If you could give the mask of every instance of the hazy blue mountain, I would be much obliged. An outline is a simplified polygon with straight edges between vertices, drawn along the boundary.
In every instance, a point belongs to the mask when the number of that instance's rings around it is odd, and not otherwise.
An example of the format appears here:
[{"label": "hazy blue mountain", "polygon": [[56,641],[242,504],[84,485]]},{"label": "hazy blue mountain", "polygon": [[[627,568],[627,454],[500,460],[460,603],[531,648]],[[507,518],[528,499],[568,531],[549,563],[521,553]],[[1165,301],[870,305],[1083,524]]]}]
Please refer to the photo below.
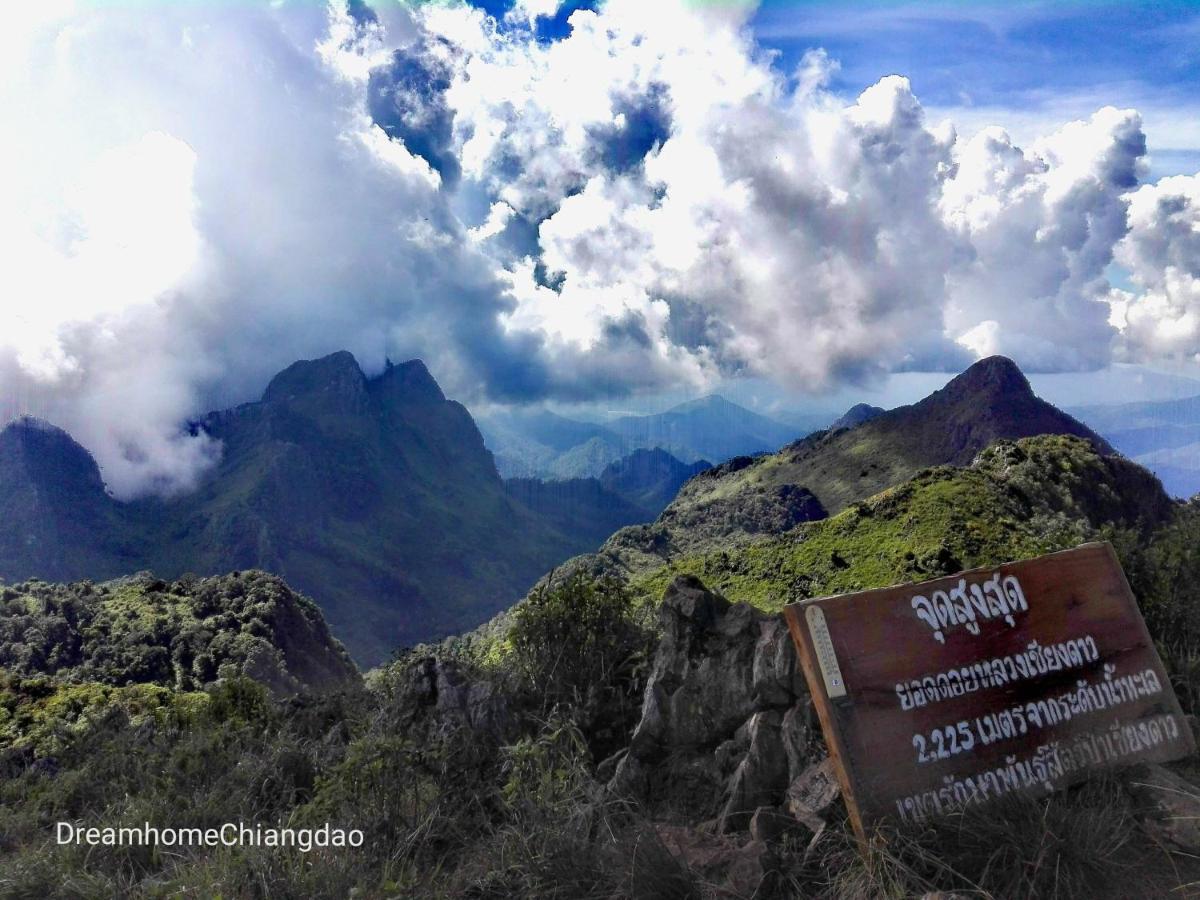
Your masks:
[{"label": "hazy blue mountain", "polygon": [[618,461],[630,452],[629,442],[610,432],[604,435],[595,436],[580,444],[570,448],[558,455],[546,468],[546,477],[553,479],[562,479],[596,477],[610,465]]},{"label": "hazy blue mountain", "polygon": [[805,435],[828,429],[836,418],[836,413],[816,413],[807,411],[791,410],[780,410],[772,413],[769,417],[791,428],[794,434]]},{"label": "hazy blue mountain", "polygon": [[660,448],[651,450],[640,449],[608,465],[599,477],[550,479],[524,478],[506,479],[505,486],[509,496],[538,515],[544,522],[589,544],[587,550],[593,550],[614,532],[626,526],[651,521],[673,500],[682,485],[696,474],[711,467],[706,461],[686,465]]},{"label": "hazy blue mountain", "polygon": [[[490,411],[475,418],[488,448],[493,452],[497,468],[503,478],[548,477],[586,477],[598,474],[608,462],[621,456],[623,452],[619,439],[601,425],[573,420],[545,410],[515,410]],[[602,461],[594,463],[590,469],[576,461],[572,461],[571,451],[594,440],[609,441],[615,448]],[[555,465],[564,454],[569,458],[562,463]],[[575,453],[574,460],[581,460],[581,454]]]},{"label": "hazy blue mountain", "polygon": [[497,467],[504,477],[531,477],[547,479],[596,478],[609,466],[639,449],[663,449],[686,464],[706,460],[720,462],[735,456],[768,452],[814,429],[780,423],[715,395],[678,405],[659,414],[623,416],[602,424],[577,421],[545,411],[510,411],[485,414],[478,419],[487,444],[495,455]]},{"label": "hazy blue mountain", "polygon": [[480,419],[485,436],[499,429],[518,433],[523,437],[559,452],[567,450],[598,436],[605,436],[610,433],[603,425],[571,419],[546,410],[513,410]]},{"label": "hazy blue mountain", "polygon": [[1073,409],[1073,414],[1103,435],[1117,450],[1153,471],[1162,481],[1169,494],[1186,498],[1200,492],[1200,396],[1174,400],[1086,406]]},{"label": "hazy blue mountain", "polygon": [[1196,442],[1180,446],[1168,447],[1134,456],[1134,460],[1152,471],[1159,477],[1168,493],[1176,497],[1188,499],[1200,493],[1200,439]]},{"label": "hazy blue mountain", "polygon": [[42,421],[27,417],[12,421],[0,433],[0,573],[0,577],[14,582],[35,575],[50,580],[66,580],[91,571],[97,577],[111,577],[136,569],[142,554],[141,543],[135,538],[122,506],[107,495],[98,467],[91,455],[62,430]]},{"label": "hazy blue mountain", "polygon": [[661,448],[640,449],[608,466],[601,475],[599,481],[607,489],[628,499],[647,512],[647,519],[653,519],[674,499],[683,485],[694,476],[713,467],[705,460],[685,464]]},{"label": "hazy blue mountain", "polygon": [[1081,406],[1070,409],[1071,413],[1098,430],[1115,432],[1167,425],[1187,426],[1200,424],[1200,396],[1164,401],[1149,401]]},{"label": "hazy blue mountain", "polygon": [[595,478],[552,480],[519,478],[506,480],[505,487],[510,497],[533,512],[543,521],[565,533],[570,533],[590,550],[594,550],[615,531],[623,527],[652,519],[657,513],[610,489]]},{"label": "hazy blue mountain", "polygon": [[784,444],[801,436],[793,428],[758,414],[716,395],[713,395],[679,405],[659,414],[644,416],[626,416],[607,423],[609,429],[627,439],[633,446],[647,448],[660,447],[685,462],[695,462],[702,459],[719,462],[738,456],[774,451]]}]

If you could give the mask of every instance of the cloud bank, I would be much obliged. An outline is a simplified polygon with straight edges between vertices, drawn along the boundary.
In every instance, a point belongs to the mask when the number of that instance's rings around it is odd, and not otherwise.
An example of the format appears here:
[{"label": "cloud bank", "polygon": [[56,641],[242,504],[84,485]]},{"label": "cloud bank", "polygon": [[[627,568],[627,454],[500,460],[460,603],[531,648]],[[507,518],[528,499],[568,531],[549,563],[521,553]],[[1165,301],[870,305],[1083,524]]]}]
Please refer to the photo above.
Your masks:
[{"label": "cloud bank", "polygon": [[207,407],[254,397],[271,373],[294,360],[348,347],[372,370],[389,357],[423,356],[452,395],[505,402],[552,398],[579,400],[754,374],[809,392],[894,371],[953,369],[980,355],[1005,352],[1033,371],[1082,371],[1120,361],[1196,358],[1200,351],[1200,175],[1145,183],[1146,141],[1137,111],[1106,108],[1020,147],[998,126],[965,138],[928,115],[904,77],[887,75],[853,99],[828,91],[837,62],[815,49],[791,72],[755,44],[747,25],[754,5],[616,0],[571,12],[565,37],[550,39],[542,26],[562,8],[553,0],[523,0],[498,20],[469,5],[353,2],[322,9],[288,3],[251,9],[211,3],[158,8],[38,6],[4,37],[0,104],[14,138],[0,148],[0,241],[5,302],[0,311],[0,416],[31,410],[66,427],[96,455],[119,497],[189,490],[221,449],[179,427]]}]

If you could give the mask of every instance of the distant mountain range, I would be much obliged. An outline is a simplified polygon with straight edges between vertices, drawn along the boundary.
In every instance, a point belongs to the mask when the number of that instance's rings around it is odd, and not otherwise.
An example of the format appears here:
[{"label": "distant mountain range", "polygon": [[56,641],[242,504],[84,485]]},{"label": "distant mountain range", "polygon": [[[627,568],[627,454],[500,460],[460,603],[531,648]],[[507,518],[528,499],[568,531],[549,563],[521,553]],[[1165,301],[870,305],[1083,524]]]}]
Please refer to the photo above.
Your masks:
[{"label": "distant mountain range", "polygon": [[477,419],[487,445],[493,450],[499,471],[506,477],[561,479],[597,477],[608,467],[639,449],[662,449],[680,461],[689,464],[705,460],[715,463],[737,456],[769,452],[805,433],[714,395],[672,407],[663,413],[641,416],[623,416],[602,424],[577,421],[546,411],[508,411],[486,414]]},{"label": "distant mountain range", "polygon": [[1176,400],[1087,406],[1073,409],[1072,413],[1105,436],[1119,451],[1154,472],[1162,481],[1168,493],[1178,497],[1189,498],[1200,492],[1200,396]]},{"label": "distant mountain range", "polygon": [[662,449],[638,450],[606,467],[598,478],[579,478],[547,480],[531,478],[511,478],[504,482],[510,496],[557,528],[589,543],[589,548],[597,546],[619,528],[635,523],[651,521],[659,515],[689,479],[712,466],[706,460],[686,465]]}]

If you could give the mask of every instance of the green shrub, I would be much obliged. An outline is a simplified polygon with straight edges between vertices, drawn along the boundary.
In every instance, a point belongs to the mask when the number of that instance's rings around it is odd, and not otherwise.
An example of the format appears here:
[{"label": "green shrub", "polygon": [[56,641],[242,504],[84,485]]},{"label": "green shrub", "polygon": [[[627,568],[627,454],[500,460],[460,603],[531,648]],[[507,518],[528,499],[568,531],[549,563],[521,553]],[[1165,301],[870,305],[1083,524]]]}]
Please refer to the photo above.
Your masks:
[{"label": "green shrub", "polygon": [[559,586],[538,588],[514,610],[507,637],[510,648],[510,665],[522,689],[534,696],[543,715],[557,707],[569,707],[597,755],[603,756],[620,746],[635,723],[653,644],[653,631],[641,617],[625,585],[611,579],[592,580],[576,573]]}]

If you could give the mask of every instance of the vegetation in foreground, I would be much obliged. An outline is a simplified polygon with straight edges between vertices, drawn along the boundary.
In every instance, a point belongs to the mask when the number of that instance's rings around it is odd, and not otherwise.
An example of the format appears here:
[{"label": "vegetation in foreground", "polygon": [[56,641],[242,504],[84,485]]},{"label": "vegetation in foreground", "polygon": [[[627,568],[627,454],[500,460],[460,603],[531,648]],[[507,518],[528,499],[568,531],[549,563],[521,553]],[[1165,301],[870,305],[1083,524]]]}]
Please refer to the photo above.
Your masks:
[{"label": "vegetation in foreground", "polygon": [[[601,763],[627,740],[636,720],[656,637],[648,603],[672,573],[693,572],[731,598],[770,607],[798,596],[892,583],[1108,537],[1116,542],[1188,713],[1197,712],[1200,608],[1195,595],[1200,508],[1166,503],[1134,466],[1100,457],[1081,440],[1041,438],[996,445],[969,469],[936,469],[831,518],[723,555],[707,553],[670,560],[670,571],[595,579],[577,574],[536,592],[489,632],[400,655],[391,664],[329,692],[275,694],[234,666],[190,682],[139,683],[78,662],[42,675],[30,655],[0,681],[0,897],[506,897],[638,898],[719,896],[707,874],[673,852],[662,822],[604,792]],[[916,833],[884,834],[863,858],[842,823],[835,823],[811,846],[786,832],[773,841],[757,896],[909,897],[940,889],[984,897],[1159,897],[1200,878],[1193,860],[1171,852],[1142,827],[1135,802],[1117,779],[1103,779],[1046,800],[1020,799]],[[51,838],[56,821],[217,827],[227,821],[362,829],[367,840],[360,850],[246,847],[193,850],[56,846]],[[50,615],[26,590],[8,598],[0,622]],[[166,609],[195,603],[172,585]],[[235,628],[255,628],[250,615]]]}]

